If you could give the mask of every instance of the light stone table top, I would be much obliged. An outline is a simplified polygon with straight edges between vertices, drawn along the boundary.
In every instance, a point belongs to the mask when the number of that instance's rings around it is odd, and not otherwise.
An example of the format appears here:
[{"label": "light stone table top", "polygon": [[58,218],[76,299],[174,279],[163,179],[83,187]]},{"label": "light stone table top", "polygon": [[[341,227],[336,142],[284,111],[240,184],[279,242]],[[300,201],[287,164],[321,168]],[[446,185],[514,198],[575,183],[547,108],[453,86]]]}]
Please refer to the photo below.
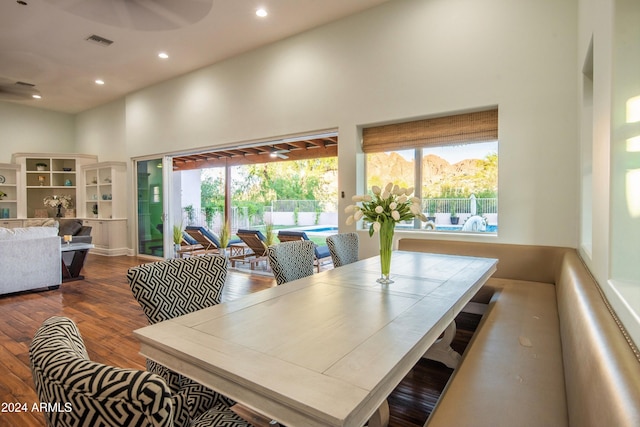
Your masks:
[{"label": "light stone table top", "polygon": [[387,286],[376,283],[380,273],[379,257],[374,257],[246,296],[239,299],[137,330],[135,334],[140,339],[142,354],[288,426],[363,426],[386,402],[386,398],[495,270],[497,261],[493,259],[395,251],[392,259],[391,278],[396,282]]},{"label": "light stone table top", "polygon": [[63,243],[65,242],[61,243],[61,251],[64,252],[69,251],[86,250],[94,248],[94,245],[89,243]]}]

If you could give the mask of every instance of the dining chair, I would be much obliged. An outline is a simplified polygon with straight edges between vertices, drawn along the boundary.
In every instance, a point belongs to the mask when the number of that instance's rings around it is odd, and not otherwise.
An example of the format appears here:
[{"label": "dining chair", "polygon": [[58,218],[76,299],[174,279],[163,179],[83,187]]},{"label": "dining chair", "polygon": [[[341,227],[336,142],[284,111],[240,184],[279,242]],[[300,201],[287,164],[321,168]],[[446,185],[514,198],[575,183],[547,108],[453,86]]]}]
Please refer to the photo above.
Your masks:
[{"label": "dining chair", "polygon": [[301,240],[297,241],[285,242],[271,246],[267,250],[267,257],[278,286],[279,285],[301,278],[313,275],[314,271],[314,242],[307,240]]},{"label": "dining chair", "polygon": [[[246,255],[239,261],[250,262],[250,269],[254,269],[256,264],[267,260],[266,253],[268,247],[266,243],[266,237],[258,230],[238,229],[236,232],[237,237],[246,244],[248,248],[252,251],[252,255]],[[234,265],[234,260],[231,259],[232,265]]]},{"label": "dining chair", "polygon": [[358,234],[354,232],[349,233],[343,233],[330,236],[325,239],[330,252],[334,267],[338,267],[358,261],[359,245],[359,241]]},{"label": "dining chair", "polygon": [[[278,234],[278,238],[281,242],[298,241],[302,240],[306,241],[310,241],[310,240],[305,231],[295,231],[281,230]],[[319,245],[315,244],[314,249],[314,263],[319,273],[322,260],[330,258],[330,254],[329,249],[327,245]]]},{"label": "dining chair", "polygon": [[[145,264],[128,269],[127,278],[134,297],[142,308],[150,324],[170,319],[218,304],[220,300],[227,274],[227,259],[219,254],[206,256],[171,259]],[[217,393],[177,373],[154,361],[147,359],[147,369],[162,376],[174,392],[186,383],[190,384],[192,407],[196,409],[196,416],[210,405],[210,400],[218,400]],[[223,396],[220,398],[231,406],[234,402]]]},{"label": "dining chair", "polygon": [[75,323],[67,317],[51,317],[43,322],[36,332],[29,348],[30,365],[39,401],[53,406],[58,410],[42,411],[48,426],[62,427],[83,426],[174,427],[209,427],[222,426],[249,427],[250,424],[240,419],[222,400],[212,401],[212,405],[198,417],[192,417],[188,398],[183,389],[173,393],[162,377],[150,372],[133,369],[124,369],[91,361],[81,335]]}]

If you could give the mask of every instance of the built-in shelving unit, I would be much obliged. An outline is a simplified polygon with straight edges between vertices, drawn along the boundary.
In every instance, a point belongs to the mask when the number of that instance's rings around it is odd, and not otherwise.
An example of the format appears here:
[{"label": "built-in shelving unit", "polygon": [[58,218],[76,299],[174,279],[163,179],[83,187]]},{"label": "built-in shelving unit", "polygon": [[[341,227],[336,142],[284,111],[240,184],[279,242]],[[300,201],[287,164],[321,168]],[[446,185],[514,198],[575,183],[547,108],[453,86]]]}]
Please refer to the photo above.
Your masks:
[{"label": "built-in shelving unit", "polygon": [[0,198],[0,227],[9,228],[22,227],[31,218],[47,217],[52,218],[56,216],[57,208],[45,206],[44,199],[48,196],[71,196],[72,206],[61,210],[62,215],[68,217],[82,218],[85,225],[92,227],[92,241],[95,246],[92,252],[104,255],[124,255],[128,253],[127,236],[126,178],[127,164],[123,162],[98,162],[97,156],[78,154],[17,153],[12,156],[12,164],[0,164],[0,191],[7,195]]},{"label": "built-in shelving unit", "polygon": [[85,205],[86,218],[117,219],[126,218],[125,196],[124,194],[127,164],[123,162],[104,162],[82,166],[85,184],[84,197]]},{"label": "built-in shelving unit", "polygon": [[18,186],[18,195],[17,214],[18,218],[53,217],[57,214],[55,208],[44,206],[44,197],[56,195],[60,196],[67,195],[71,197],[73,206],[69,208],[74,210],[64,214],[82,218],[85,214],[84,193],[76,190],[84,187],[84,177],[80,172],[80,167],[86,164],[97,163],[97,157],[90,155],[74,154],[70,155],[39,153],[17,153],[12,156],[13,162],[20,166],[22,181],[26,184]]},{"label": "built-in shelving unit", "polygon": [[12,164],[0,164],[0,220],[13,219],[18,218],[18,188],[20,165]]},{"label": "built-in shelving unit", "polygon": [[86,218],[83,225],[92,227],[92,242],[95,246],[92,252],[105,255],[126,255],[128,251],[127,246],[127,227],[125,199],[125,186],[127,165],[123,162],[103,162],[81,166],[84,178],[84,194]]}]

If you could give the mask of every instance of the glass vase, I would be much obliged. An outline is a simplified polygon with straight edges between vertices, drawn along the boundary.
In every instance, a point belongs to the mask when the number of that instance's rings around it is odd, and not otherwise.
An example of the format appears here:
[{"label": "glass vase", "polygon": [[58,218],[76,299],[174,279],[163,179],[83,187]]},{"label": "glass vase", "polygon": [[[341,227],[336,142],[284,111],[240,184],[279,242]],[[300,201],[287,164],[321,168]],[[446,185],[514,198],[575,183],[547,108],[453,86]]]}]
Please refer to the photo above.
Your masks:
[{"label": "glass vase", "polygon": [[57,218],[61,218],[62,217],[61,208],[62,206],[61,205],[57,205],[57,209],[56,216]]},{"label": "glass vase", "polygon": [[390,278],[390,271],[393,239],[395,227],[395,222],[391,221],[386,221],[381,223],[381,227],[379,231],[380,247],[381,277],[376,281],[381,284],[389,284],[394,282]]}]

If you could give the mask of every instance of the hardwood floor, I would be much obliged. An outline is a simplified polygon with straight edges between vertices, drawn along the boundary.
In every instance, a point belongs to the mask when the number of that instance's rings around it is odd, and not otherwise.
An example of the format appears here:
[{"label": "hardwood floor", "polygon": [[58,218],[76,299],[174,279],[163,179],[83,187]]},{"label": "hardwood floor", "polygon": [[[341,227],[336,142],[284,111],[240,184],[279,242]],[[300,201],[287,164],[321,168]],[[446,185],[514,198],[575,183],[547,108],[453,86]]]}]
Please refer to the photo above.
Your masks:
[{"label": "hardwood floor", "polygon": [[[89,254],[83,273],[86,280],[64,283],[56,290],[28,293],[0,297],[0,401],[3,405],[0,414],[0,426],[45,426],[43,414],[32,410],[32,405],[38,401],[30,371],[28,348],[34,333],[43,320],[55,315],[65,316],[74,320],[79,327],[91,358],[95,361],[121,367],[144,369],[144,358],[138,353],[139,345],[132,331],[148,324],[141,309],[133,297],[126,280],[126,269],[151,260],[134,257],[105,257]],[[390,427],[422,427],[453,370],[436,362],[421,360],[398,386],[389,398],[391,416]],[[275,285],[275,280],[269,275],[253,275],[231,270],[228,275],[222,301],[228,301]],[[458,330],[453,346],[459,352],[463,351],[478,323],[479,316],[462,314],[457,318]],[[15,408],[9,404],[26,404],[27,412],[6,412]]]}]

